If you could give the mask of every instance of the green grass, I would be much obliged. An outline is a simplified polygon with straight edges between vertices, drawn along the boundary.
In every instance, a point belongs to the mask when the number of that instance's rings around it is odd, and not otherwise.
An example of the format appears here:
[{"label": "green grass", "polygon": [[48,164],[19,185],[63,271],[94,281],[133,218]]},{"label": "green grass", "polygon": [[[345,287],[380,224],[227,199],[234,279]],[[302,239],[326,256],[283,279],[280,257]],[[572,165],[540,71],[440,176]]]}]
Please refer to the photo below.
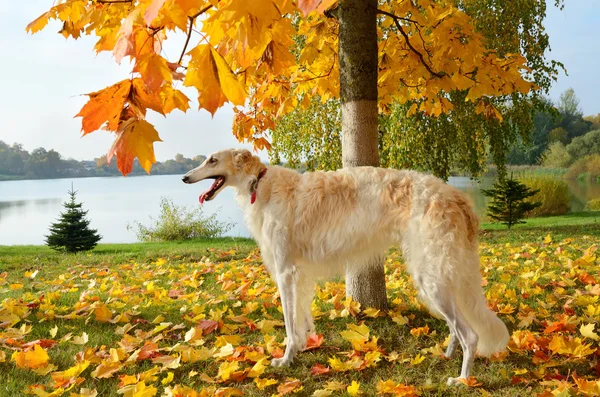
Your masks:
[{"label": "green grass", "polygon": [[[563,215],[555,216],[548,216],[523,219],[526,223],[513,226],[513,229],[547,228],[550,229],[563,226],[590,225],[600,227],[600,211],[585,211],[581,212],[569,213]],[[499,230],[508,229],[504,224],[485,222],[481,224],[481,229],[486,230]]]},{"label": "green grass", "polygon": [[[76,305],[91,301],[105,302],[116,314],[132,307],[131,323],[136,324],[130,335],[153,330],[152,320],[184,326],[180,329],[167,329],[158,343],[162,349],[183,343],[184,333],[196,324],[186,315],[199,313],[210,319],[219,310],[227,310],[222,316],[224,324],[233,324],[230,318],[249,304],[259,303],[259,308],[246,316],[256,324],[265,319],[283,321],[275,287],[261,266],[255,242],[249,239],[223,238],[185,242],[118,244],[101,244],[90,253],[64,254],[39,246],[0,246],[0,290],[0,301],[35,301],[44,293],[58,315],[69,314]],[[361,371],[335,372],[315,377],[310,375],[310,368],[317,364],[327,365],[330,358],[350,349],[350,344],[339,336],[350,325],[363,321],[378,338],[378,347],[387,354],[393,351],[412,359],[424,349],[443,343],[448,331],[444,322],[431,316],[415,300],[415,295],[398,254],[392,251],[388,264],[388,295],[394,311],[398,311],[409,320],[409,325],[399,326],[389,317],[370,318],[364,315],[339,317],[341,310],[334,305],[344,294],[342,283],[329,283],[318,287],[315,303],[323,314],[316,321],[317,331],[325,336],[322,348],[300,354],[292,367],[286,368],[267,368],[262,377],[276,379],[281,384],[288,378],[299,379],[305,388],[292,396],[309,396],[327,382],[335,380],[349,384],[353,380],[360,382],[364,397],[375,395],[378,380],[387,380],[417,386],[422,396],[481,396],[477,388],[447,388],[444,380],[460,372],[461,354],[450,360],[423,353],[427,359],[415,366],[403,361],[388,362],[384,359],[375,367]],[[579,275],[577,261],[585,249],[600,242],[600,211],[533,219],[511,231],[484,223],[480,236],[482,261],[489,284],[486,289],[497,291],[494,304],[510,304],[518,308],[516,313],[500,315],[512,331],[520,329],[517,325],[522,305],[538,309],[540,299],[546,303],[559,302],[525,329],[540,332],[544,329],[541,321],[552,321],[563,312],[563,305],[570,304],[578,317],[587,305],[580,308],[562,297],[582,296],[583,287],[575,293]],[[124,324],[100,323],[91,312],[73,320],[62,318],[46,319],[43,314],[49,308],[40,308],[16,326],[31,325],[31,333],[25,336],[26,341],[48,338],[51,327],[58,326],[57,341],[70,332],[74,335],[89,334],[89,341],[84,347],[65,341],[48,350],[52,361],[62,371],[73,365],[75,354],[90,347],[116,348],[123,337],[114,331]],[[530,376],[541,367],[532,363],[533,351],[522,354],[511,353],[504,362],[476,359],[474,373],[485,391],[495,396],[523,396],[536,395],[552,385]],[[6,348],[0,327],[0,352],[6,353],[6,362],[0,362],[0,396],[19,396],[31,384],[51,384],[50,375],[40,376],[28,370],[18,369],[10,359],[13,350]],[[174,370],[174,384],[188,385],[198,391],[211,386],[198,375],[190,375],[190,370],[214,378],[223,360],[210,360],[184,364]],[[119,378],[95,379],[90,376],[95,364],[82,373],[83,383],[71,391],[77,392],[81,387],[96,388],[100,396],[117,396]],[[593,367],[585,361],[556,356],[554,370],[563,375],[576,371],[579,376],[594,376]],[[220,383],[216,387],[237,387],[250,397],[276,394],[276,385],[260,392],[249,379],[241,382]],[[242,336],[244,346],[264,345],[264,334],[236,323],[241,329],[221,332]],[[552,271],[561,274],[560,254],[575,262],[561,277],[561,285],[544,278]],[[148,359],[125,367],[117,374],[139,374],[155,366]],[[529,278],[521,278],[520,274],[544,268],[535,287],[548,295],[533,295]],[[511,384],[514,371],[525,368],[531,384]],[[426,326],[432,331],[431,335],[417,338],[410,334],[411,328]],[[184,300],[168,298],[171,290],[181,290],[190,296]],[[154,383],[159,397],[164,392],[160,380],[167,375],[165,370]],[[205,346],[212,347],[220,334],[205,335]],[[276,327],[273,335],[280,344],[284,337],[283,327]],[[25,279],[26,270],[40,270],[34,281]],[[584,271],[595,276],[599,266],[587,264]],[[199,286],[191,287],[185,280],[195,273]],[[553,245],[543,242],[547,233],[552,235]],[[9,289],[9,284],[23,283],[22,289]],[[331,309],[338,314],[337,318],[329,319]],[[538,260],[536,256],[543,252],[546,258]],[[346,392],[336,392],[332,395],[347,396]],[[574,284],[564,283],[573,277]]]},{"label": "green grass", "polygon": [[82,252],[75,254],[64,253],[55,251],[46,246],[27,245],[23,246],[0,246],[0,271],[7,271],[29,267],[33,268],[51,266],[62,268],[75,264],[84,265],[95,265],[123,263],[131,260],[140,261],[152,261],[160,258],[196,261],[214,251],[227,251],[234,250],[238,252],[233,256],[243,255],[256,246],[254,240],[246,238],[238,238],[224,237],[222,238],[193,240],[189,241],[163,242],[120,244],[100,244],[93,250],[89,252]]}]

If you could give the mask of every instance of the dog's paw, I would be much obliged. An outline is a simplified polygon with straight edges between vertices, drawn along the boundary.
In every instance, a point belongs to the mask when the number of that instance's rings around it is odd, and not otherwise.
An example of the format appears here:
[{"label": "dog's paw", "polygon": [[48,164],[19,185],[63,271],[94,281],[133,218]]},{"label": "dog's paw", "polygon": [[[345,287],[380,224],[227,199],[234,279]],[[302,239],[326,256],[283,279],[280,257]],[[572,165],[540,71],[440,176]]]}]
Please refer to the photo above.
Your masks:
[{"label": "dog's paw", "polygon": [[465,379],[457,377],[459,378],[450,377],[449,379],[448,377],[447,384],[449,386],[453,386],[462,384],[461,380]]},{"label": "dog's paw", "polygon": [[289,366],[293,360],[289,359],[284,357],[280,358],[276,358],[271,360],[271,366],[274,367],[280,367]]}]

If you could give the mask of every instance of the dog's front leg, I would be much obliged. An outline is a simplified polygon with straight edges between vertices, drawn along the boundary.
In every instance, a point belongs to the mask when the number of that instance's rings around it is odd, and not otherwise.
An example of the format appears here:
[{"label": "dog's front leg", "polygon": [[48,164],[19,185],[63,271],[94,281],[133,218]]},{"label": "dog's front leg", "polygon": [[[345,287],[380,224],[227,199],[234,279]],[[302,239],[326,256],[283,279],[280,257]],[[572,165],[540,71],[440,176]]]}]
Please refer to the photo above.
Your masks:
[{"label": "dog's front leg", "polygon": [[298,277],[295,267],[292,265],[282,267],[278,266],[277,271],[276,280],[280,295],[283,310],[287,341],[286,349],[283,357],[278,359],[273,359],[271,363],[274,367],[281,366],[287,366],[291,363],[301,346],[298,346],[298,340],[296,336],[296,318],[295,314],[297,311],[296,304],[297,300],[295,295]]}]

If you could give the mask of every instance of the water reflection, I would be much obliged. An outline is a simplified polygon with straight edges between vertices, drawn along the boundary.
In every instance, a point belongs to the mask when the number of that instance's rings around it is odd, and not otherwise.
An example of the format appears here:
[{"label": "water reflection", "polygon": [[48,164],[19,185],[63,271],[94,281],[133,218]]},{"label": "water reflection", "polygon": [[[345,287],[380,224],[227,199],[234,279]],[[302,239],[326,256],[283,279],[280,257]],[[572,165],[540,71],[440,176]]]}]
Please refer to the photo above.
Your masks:
[{"label": "water reflection", "polygon": [[61,207],[62,203],[61,199],[57,198],[50,198],[46,199],[21,200],[9,201],[0,201],[0,223],[4,217],[21,216],[33,211],[40,211],[44,212]]}]

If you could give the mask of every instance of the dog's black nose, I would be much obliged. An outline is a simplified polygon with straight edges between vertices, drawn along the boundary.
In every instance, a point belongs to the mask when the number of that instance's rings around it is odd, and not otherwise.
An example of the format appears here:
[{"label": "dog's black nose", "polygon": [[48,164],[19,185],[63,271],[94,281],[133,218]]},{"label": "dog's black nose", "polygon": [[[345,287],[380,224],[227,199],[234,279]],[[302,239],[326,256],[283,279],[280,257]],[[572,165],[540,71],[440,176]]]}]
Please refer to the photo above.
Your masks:
[{"label": "dog's black nose", "polygon": [[187,183],[189,179],[190,178],[186,175],[182,177],[182,181],[185,183]]}]

